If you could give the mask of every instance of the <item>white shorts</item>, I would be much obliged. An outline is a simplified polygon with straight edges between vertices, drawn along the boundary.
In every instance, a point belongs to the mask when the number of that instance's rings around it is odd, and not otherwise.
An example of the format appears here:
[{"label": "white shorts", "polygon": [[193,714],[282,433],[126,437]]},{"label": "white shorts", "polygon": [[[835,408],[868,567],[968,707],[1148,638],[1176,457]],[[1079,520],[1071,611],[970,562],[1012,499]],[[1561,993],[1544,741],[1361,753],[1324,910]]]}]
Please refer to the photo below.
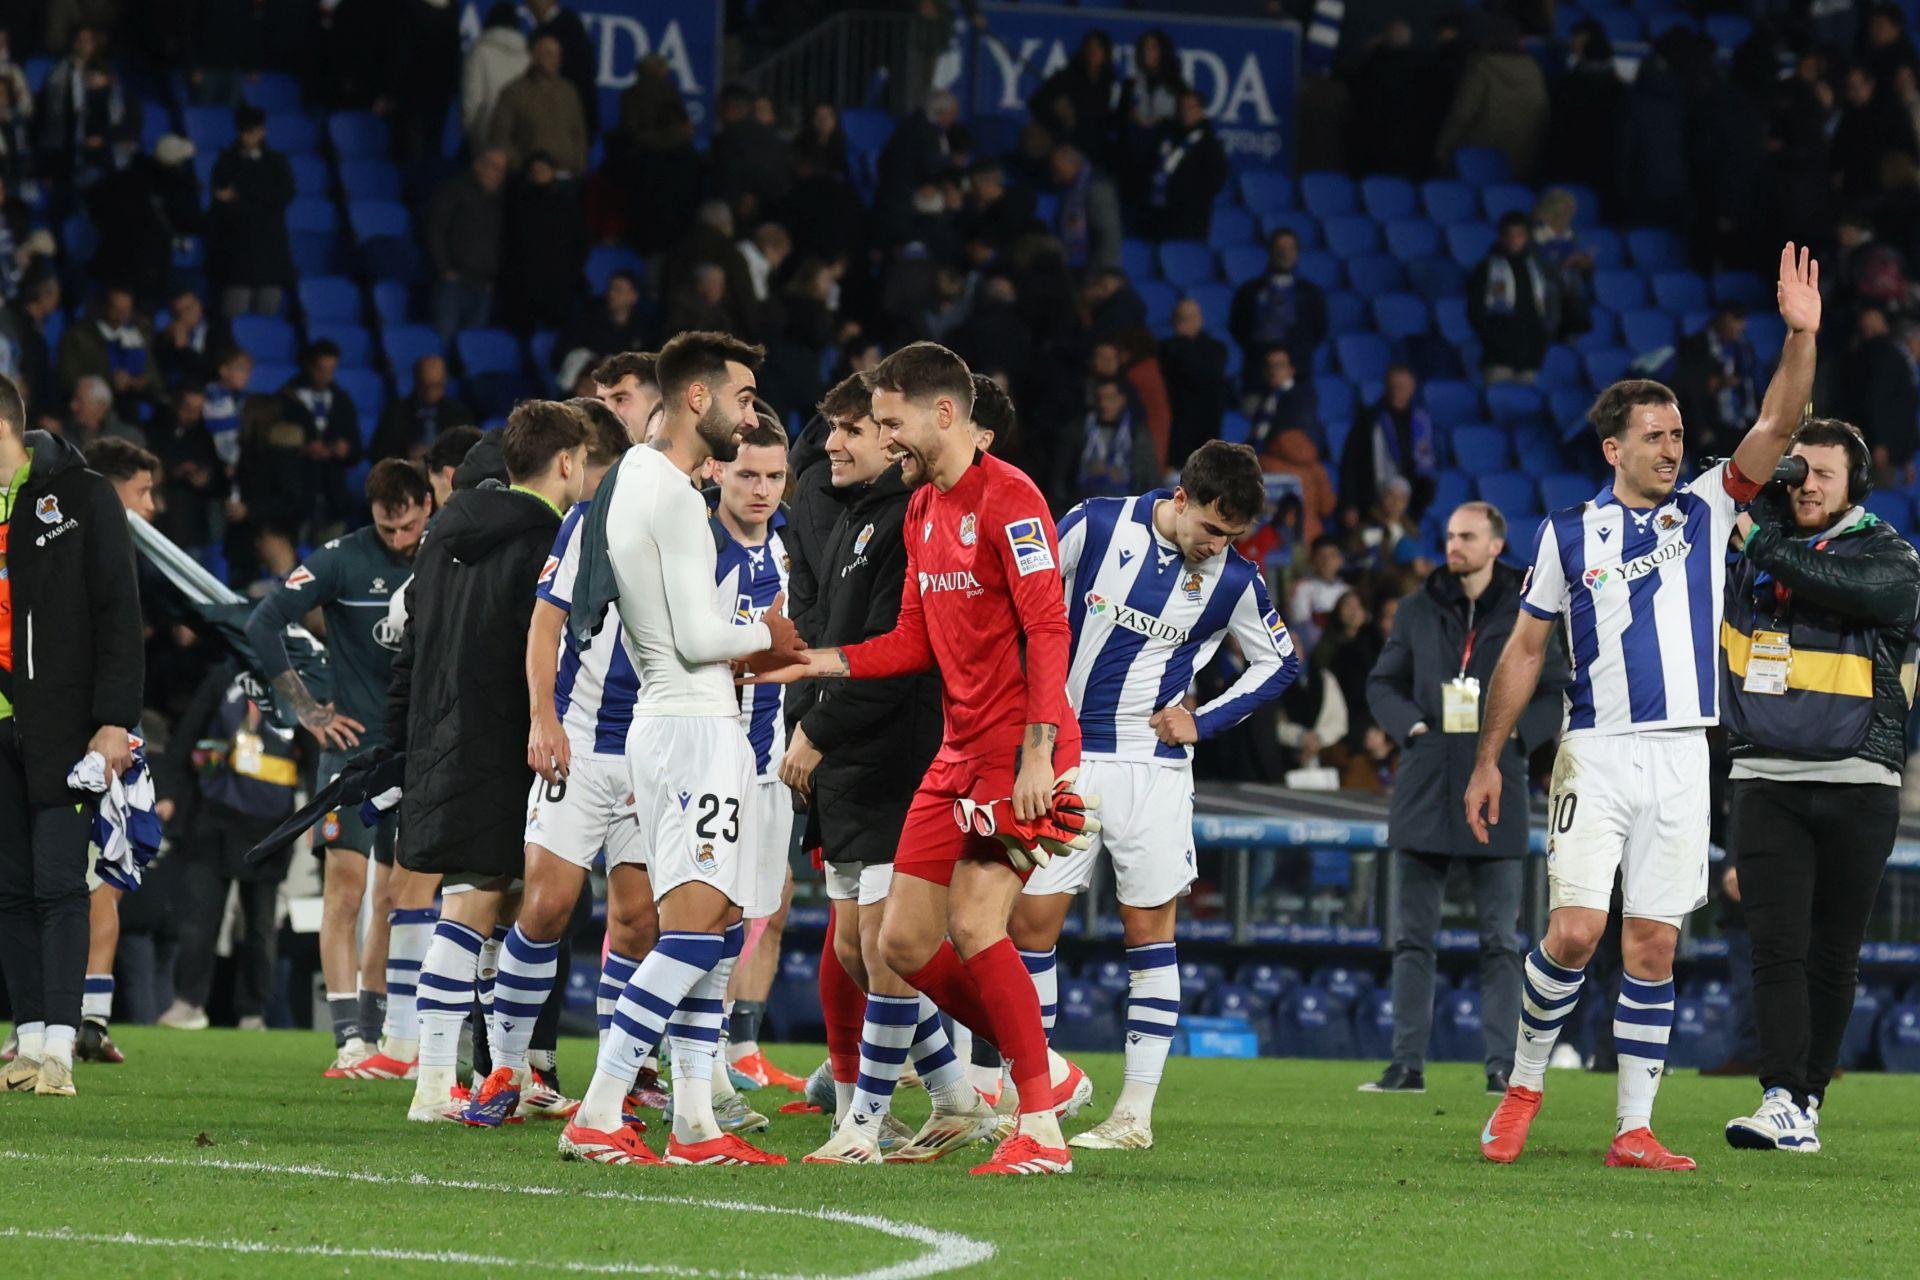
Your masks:
[{"label": "white shorts", "polygon": [[529,794],[524,843],[540,846],[573,865],[586,869],[604,848],[606,869],[628,862],[644,864],[633,803],[633,792],[625,759],[577,752],[572,755],[568,777],[556,785],[536,777]]},{"label": "white shorts", "polygon": [[769,918],[778,912],[784,892],[795,816],[790,789],[776,778],[760,778],[755,781],[754,815],[755,870],[754,895],[751,901],[741,903],[744,919]]},{"label": "white shorts", "polygon": [[856,901],[861,906],[869,906],[885,900],[889,894],[893,871],[892,863],[863,864],[856,862],[826,862],[825,867],[827,896],[834,901]]},{"label": "white shorts", "polygon": [[764,893],[756,828],[760,809],[754,755],[736,718],[721,716],[634,716],[627,743],[627,762],[637,818],[637,858],[648,866],[656,902],[683,883],[698,881],[712,886],[741,908],[757,903]]},{"label": "white shorts", "polygon": [[1578,907],[1607,911],[1617,870],[1621,875],[1625,916],[1678,924],[1707,901],[1710,826],[1708,745],[1703,730],[1684,730],[1579,737],[1561,743],[1555,765],[1548,807],[1548,865],[1551,908]]},{"label": "white shorts", "polygon": [[1104,851],[1112,859],[1119,902],[1132,908],[1156,908],[1188,892],[1196,873],[1193,834],[1194,787],[1190,763],[1166,764],[1098,758],[1082,761],[1077,785],[1080,792],[1100,799],[1096,814],[1103,827],[1087,851],[1056,858],[1029,878],[1023,893],[1030,895],[1086,892],[1092,882],[1094,859]]}]

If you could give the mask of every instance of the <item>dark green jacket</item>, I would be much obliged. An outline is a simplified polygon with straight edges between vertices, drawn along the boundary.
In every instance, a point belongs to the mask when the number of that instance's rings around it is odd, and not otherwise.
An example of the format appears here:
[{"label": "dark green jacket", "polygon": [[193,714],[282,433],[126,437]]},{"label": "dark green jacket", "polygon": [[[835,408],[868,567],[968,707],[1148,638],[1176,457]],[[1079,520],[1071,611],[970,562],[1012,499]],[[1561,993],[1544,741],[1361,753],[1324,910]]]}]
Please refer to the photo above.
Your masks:
[{"label": "dark green jacket", "polygon": [[[1901,771],[1906,761],[1905,726],[1913,695],[1916,654],[1920,652],[1920,553],[1887,524],[1858,509],[1827,534],[1798,539],[1785,524],[1760,523],[1728,574],[1722,635],[1722,708],[1732,757],[1759,755],[1821,761],[1861,758]],[[1793,654],[1784,695],[1749,693],[1744,690],[1754,631],[1786,632]]]}]

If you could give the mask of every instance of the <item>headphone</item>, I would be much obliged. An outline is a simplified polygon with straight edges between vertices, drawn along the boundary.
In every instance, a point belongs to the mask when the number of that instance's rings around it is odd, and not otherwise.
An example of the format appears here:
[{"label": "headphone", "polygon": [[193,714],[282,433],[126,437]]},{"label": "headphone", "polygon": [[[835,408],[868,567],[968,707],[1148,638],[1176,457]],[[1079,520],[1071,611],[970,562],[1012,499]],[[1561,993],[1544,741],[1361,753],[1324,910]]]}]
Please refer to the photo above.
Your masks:
[{"label": "headphone", "polygon": [[1857,505],[1865,501],[1874,489],[1874,474],[1872,453],[1859,429],[1852,424],[1831,419],[1810,419],[1802,423],[1802,429],[1814,422],[1830,427],[1838,427],[1844,436],[1843,444],[1851,463],[1847,476],[1847,499],[1850,505]]}]

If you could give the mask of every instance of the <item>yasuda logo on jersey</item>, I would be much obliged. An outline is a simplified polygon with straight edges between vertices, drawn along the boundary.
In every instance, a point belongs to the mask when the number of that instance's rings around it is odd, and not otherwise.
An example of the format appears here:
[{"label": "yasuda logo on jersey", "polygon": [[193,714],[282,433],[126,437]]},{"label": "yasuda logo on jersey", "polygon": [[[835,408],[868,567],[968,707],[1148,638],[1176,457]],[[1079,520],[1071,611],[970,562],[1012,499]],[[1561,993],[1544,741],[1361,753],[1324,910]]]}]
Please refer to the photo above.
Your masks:
[{"label": "yasuda logo on jersey", "polygon": [[1113,624],[1151,639],[1160,640],[1178,645],[1187,643],[1190,633],[1188,629],[1179,627],[1153,615],[1090,591],[1084,598],[1089,616],[1109,616]]},{"label": "yasuda logo on jersey", "polygon": [[1684,538],[1678,538],[1661,545],[1652,551],[1621,564],[1615,569],[1597,567],[1586,570],[1582,576],[1583,585],[1591,592],[1598,592],[1616,578],[1623,582],[1630,582],[1654,572],[1662,565],[1683,559],[1690,552],[1692,544]]}]

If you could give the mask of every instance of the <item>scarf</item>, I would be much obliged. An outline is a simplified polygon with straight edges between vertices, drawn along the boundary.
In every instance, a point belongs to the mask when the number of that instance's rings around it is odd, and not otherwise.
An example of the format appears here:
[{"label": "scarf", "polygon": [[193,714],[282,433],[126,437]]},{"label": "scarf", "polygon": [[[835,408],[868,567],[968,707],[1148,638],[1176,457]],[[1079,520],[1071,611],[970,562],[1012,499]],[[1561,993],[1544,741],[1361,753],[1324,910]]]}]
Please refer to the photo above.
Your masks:
[{"label": "scarf", "polygon": [[1159,149],[1159,162],[1152,178],[1149,201],[1155,208],[1165,208],[1170,184],[1175,172],[1191,148],[1203,139],[1207,131],[1207,125],[1203,122],[1178,139],[1170,137],[1162,140]]},{"label": "scarf", "polygon": [[146,373],[148,354],[143,336],[133,323],[116,327],[103,320],[95,320],[96,328],[107,345],[110,369],[114,372],[121,372],[136,376]]},{"label": "scarf", "polygon": [[[1518,303],[1515,276],[1511,260],[1505,255],[1497,253],[1490,258],[1483,301],[1488,315],[1511,316],[1516,314]],[[1547,283],[1534,254],[1524,255],[1529,287],[1533,298],[1535,314],[1543,319],[1547,317]]]},{"label": "scarf", "polygon": [[1083,161],[1080,171],[1069,188],[1061,196],[1056,221],[1056,230],[1065,251],[1068,265],[1074,267],[1084,266],[1090,253],[1089,196],[1092,179],[1091,161]]},{"label": "scarf", "polygon": [[1399,425],[1391,411],[1382,408],[1375,421],[1373,460],[1376,485],[1383,490],[1390,479],[1434,475],[1438,470],[1432,419],[1423,409],[1409,409],[1404,449]]},{"label": "scarf", "polygon": [[[1731,424],[1742,424],[1753,421],[1758,415],[1755,375],[1757,358],[1752,346],[1745,342],[1730,345],[1723,342],[1710,328],[1706,334],[1709,354],[1725,375],[1724,384],[1715,396],[1721,422]],[[1905,354],[1904,343],[1897,347]]]},{"label": "scarf", "polygon": [[294,391],[295,398],[305,407],[313,419],[318,432],[325,434],[328,428],[334,393],[332,388],[317,388],[301,386]]},{"label": "scarf", "polygon": [[1130,408],[1111,428],[1099,422],[1097,414],[1089,412],[1085,425],[1085,438],[1080,458],[1077,493],[1081,499],[1106,496],[1124,496],[1131,491],[1131,461],[1133,449],[1133,426]]}]

